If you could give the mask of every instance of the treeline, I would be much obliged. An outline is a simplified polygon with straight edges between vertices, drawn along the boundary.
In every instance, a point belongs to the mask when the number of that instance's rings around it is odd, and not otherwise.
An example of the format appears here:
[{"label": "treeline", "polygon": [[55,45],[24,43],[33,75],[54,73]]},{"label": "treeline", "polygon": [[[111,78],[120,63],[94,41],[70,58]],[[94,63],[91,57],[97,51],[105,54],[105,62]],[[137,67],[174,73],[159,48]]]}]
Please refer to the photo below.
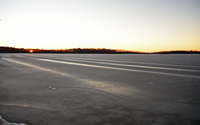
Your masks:
[{"label": "treeline", "polygon": [[114,54],[127,53],[133,54],[131,53],[138,54],[185,54],[189,53],[196,54],[200,54],[200,51],[196,51],[192,50],[188,51],[180,50],[167,51],[151,52],[147,53],[149,52],[132,51],[128,50],[117,49],[113,49],[97,48],[80,48],[64,49],[28,49],[20,48],[10,47],[6,47],[2,46],[1,48],[0,46],[0,53],[86,53],[91,53],[110,54]]},{"label": "treeline", "polygon": [[121,50],[113,49],[97,48],[80,48],[64,49],[26,49],[22,48],[6,47],[0,47],[0,53],[109,53],[107,54],[112,53],[110,54],[119,53],[143,53],[141,52],[135,51]]},{"label": "treeline", "polygon": [[183,50],[179,51],[181,50],[174,50],[172,51],[167,51],[153,52],[156,54],[187,54],[191,53],[196,54],[194,53],[198,54],[199,53],[200,55],[200,51],[193,50],[187,51]]}]

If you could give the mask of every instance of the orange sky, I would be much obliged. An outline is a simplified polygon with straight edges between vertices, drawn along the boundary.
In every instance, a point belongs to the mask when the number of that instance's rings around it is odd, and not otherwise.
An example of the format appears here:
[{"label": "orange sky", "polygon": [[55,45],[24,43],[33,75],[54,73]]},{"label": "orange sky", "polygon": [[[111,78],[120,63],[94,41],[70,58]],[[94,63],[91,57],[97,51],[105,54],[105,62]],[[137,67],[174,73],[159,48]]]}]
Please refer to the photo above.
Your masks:
[{"label": "orange sky", "polygon": [[81,48],[99,48],[120,49],[140,51],[150,52],[153,51],[178,50],[200,50],[200,1],[194,0],[162,0],[164,1],[156,0],[143,0],[139,1],[133,0],[118,0],[114,1],[110,0],[97,0],[93,1],[85,0],[76,0],[72,2],[60,0],[51,0],[47,2],[46,0],[31,0],[27,1],[21,0],[16,1],[14,0],[0,0],[0,46],[11,46],[19,48],[33,48],[56,49]]}]

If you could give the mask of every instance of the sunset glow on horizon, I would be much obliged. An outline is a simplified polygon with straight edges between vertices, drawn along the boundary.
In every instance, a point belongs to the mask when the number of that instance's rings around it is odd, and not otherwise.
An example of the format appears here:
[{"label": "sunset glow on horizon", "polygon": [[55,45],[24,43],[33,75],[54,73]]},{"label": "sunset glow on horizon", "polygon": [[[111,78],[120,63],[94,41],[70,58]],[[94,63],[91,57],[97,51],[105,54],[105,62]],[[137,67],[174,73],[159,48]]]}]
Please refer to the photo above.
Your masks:
[{"label": "sunset glow on horizon", "polygon": [[200,1],[196,0],[114,0],[76,0],[72,1],[66,0],[27,0],[29,1],[21,0],[16,1],[14,0],[0,0],[0,46],[9,46],[19,48],[61,49],[80,48],[99,48],[120,49],[140,51],[149,52],[173,50],[196,50],[200,51]]}]

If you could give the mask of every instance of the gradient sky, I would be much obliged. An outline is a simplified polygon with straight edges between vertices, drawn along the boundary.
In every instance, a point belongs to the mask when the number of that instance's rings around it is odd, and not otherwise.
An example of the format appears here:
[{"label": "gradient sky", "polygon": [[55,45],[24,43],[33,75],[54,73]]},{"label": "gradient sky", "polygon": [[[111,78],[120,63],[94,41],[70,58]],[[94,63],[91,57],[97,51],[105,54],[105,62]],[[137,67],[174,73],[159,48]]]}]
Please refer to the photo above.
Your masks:
[{"label": "gradient sky", "polygon": [[174,50],[200,50],[200,0],[0,0],[0,46],[10,46],[20,48],[33,48],[56,49],[81,48],[98,48],[121,49],[141,51],[149,52],[153,51]]}]

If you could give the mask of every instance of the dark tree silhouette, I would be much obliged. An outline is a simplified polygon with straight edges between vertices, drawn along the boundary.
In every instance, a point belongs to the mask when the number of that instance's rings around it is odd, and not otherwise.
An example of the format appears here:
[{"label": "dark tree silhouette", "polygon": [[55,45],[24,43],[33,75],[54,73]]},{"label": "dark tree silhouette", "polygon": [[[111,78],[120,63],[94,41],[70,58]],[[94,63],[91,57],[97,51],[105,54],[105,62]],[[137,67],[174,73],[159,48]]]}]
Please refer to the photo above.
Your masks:
[{"label": "dark tree silhouette", "polygon": [[[85,54],[90,53],[96,54],[94,53],[105,54],[188,54],[186,53],[199,54],[200,52],[200,51],[194,50],[187,51],[183,50],[179,51],[181,50],[166,51],[154,52],[149,53],[147,52],[134,51],[118,49],[114,49],[98,48],[77,48],[65,49],[27,49],[21,48],[7,47],[4,46],[0,47],[0,53],[30,53],[81,53]],[[30,50],[31,50],[33,51],[31,52]]]}]

